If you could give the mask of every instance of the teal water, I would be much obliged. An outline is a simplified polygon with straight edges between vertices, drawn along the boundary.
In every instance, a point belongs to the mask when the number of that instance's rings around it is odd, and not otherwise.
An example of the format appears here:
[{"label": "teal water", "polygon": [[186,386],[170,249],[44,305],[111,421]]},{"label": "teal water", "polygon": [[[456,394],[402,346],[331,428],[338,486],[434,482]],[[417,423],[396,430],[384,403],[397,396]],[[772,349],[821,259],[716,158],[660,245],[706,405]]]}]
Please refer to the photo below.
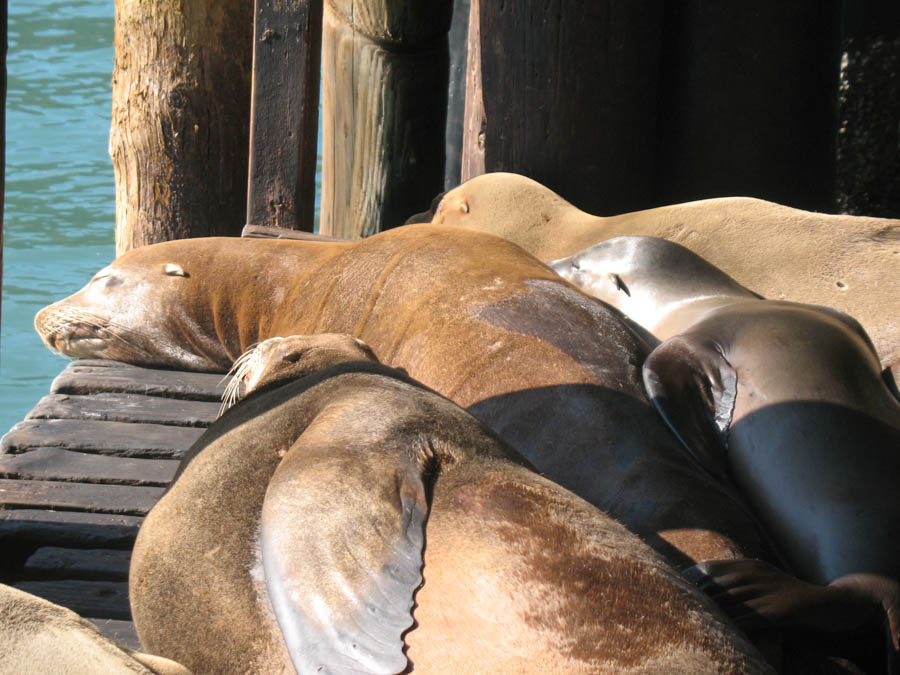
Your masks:
[{"label": "teal water", "polygon": [[111,77],[113,61],[113,3],[109,0],[9,0],[6,190],[4,224],[2,334],[0,341],[0,434],[16,422],[48,391],[51,379],[64,368],[66,361],[45,348],[31,325],[36,310],[78,289],[101,267],[114,257],[114,189],[112,165],[107,152],[111,105]]}]

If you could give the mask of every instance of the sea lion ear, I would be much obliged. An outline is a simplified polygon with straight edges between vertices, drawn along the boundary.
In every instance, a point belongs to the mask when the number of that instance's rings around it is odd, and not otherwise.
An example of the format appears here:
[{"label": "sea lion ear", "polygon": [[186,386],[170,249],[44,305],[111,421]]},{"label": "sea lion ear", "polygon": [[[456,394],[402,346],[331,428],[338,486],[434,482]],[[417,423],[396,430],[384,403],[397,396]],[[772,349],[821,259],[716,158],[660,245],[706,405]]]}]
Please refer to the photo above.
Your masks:
[{"label": "sea lion ear", "polygon": [[406,443],[380,443],[375,461],[364,440],[332,439],[316,432],[314,422],[286,453],[268,486],[262,511],[260,545],[267,592],[297,672],[398,673],[407,667],[402,634],[412,626],[414,595],[422,581],[424,524],[428,508],[423,481],[424,464]]},{"label": "sea lion ear", "polygon": [[712,474],[723,479],[727,477],[727,441],[737,390],[737,377],[733,368],[712,341],[693,335],[681,335],[669,339],[652,351],[643,365],[643,378],[646,391],[663,418],[690,453]]},{"label": "sea lion ear", "polygon": [[167,263],[164,268],[165,274],[169,276],[188,277],[189,275],[181,266],[175,263]]}]

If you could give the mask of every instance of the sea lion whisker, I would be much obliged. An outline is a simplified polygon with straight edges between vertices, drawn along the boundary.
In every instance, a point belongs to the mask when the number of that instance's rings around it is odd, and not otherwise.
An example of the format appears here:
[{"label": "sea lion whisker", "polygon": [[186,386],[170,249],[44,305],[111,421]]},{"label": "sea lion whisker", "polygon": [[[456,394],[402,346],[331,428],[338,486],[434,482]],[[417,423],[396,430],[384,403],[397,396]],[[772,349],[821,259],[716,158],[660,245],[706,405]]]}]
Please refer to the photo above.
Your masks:
[{"label": "sea lion whisker", "polygon": [[221,380],[223,383],[228,378],[228,382],[222,396],[222,403],[218,415],[221,416],[227,409],[231,407],[242,397],[241,392],[241,386],[255,358],[258,358],[257,342],[236,359],[226,375]]}]

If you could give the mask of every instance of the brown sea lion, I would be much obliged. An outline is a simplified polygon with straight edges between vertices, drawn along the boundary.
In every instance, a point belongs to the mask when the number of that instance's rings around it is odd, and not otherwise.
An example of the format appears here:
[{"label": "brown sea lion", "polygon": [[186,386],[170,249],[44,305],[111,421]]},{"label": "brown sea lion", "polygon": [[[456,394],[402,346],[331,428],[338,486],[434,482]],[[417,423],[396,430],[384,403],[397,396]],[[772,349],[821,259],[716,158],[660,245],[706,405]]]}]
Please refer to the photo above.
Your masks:
[{"label": "brown sea lion", "polygon": [[104,357],[150,365],[225,371],[245,348],[269,337],[330,332],[346,333],[365,341],[383,363],[405,369],[409,375],[469,410],[524,455],[548,477],[612,515],[682,567],[700,560],[740,555],[771,556],[757,522],[737,495],[718,483],[686,456],[645,396],[639,370],[648,349],[611,308],[579,292],[517,246],[492,235],[425,225],[392,230],[355,243],[336,243],[220,238],[174,241],[131,250],[99,273],[83,290],[39,312],[34,323],[48,345],[73,356]]},{"label": "brown sea lion", "polygon": [[4,675],[85,675],[138,673],[165,675],[190,675],[187,669],[171,660],[122,648],[106,637],[91,623],[70,610],[10,586],[0,584],[0,672]]},{"label": "brown sea lion", "polygon": [[830,308],[759,299],[694,253],[673,242],[651,237],[619,237],[601,243],[590,250],[591,273],[599,280],[592,290],[663,341],[644,362],[644,382],[655,405],[685,445],[712,473],[735,483],[747,497],[799,576],[817,584],[831,584],[831,589],[773,585],[774,572],[754,563],[727,563],[705,567],[713,578],[755,609],[752,619],[791,615],[790,598],[803,606],[796,611],[832,628],[844,625],[833,618],[840,615],[856,629],[860,612],[821,612],[826,599],[835,594],[843,607],[856,596],[859,609],[874,601],[882,619],[890,618],[895,649],[900,633],[900,497],[896,487],[900,469],[900,405],[881,378],[880,364],[870,341],[855,319]]},{"label": "brown sea lion", "polygon": [[[243,375],[270,388],[241,401],[210,427],[186,455],[174,484],[149,514],[140,531],[132,558],[130,593],[135,623],[143,644],[206,672],[284,672],[380,673],[417,672],[488,673],[769,672],[759,653],[717,613],[711,603],[637,538],[588,503],[538,475],[499,438],[465,411],[394,370],[373,362],[357,342],[334,336],[311,336],[260,344],[258,357]],[[291,377],[330,363],[326,370],[276,385],[275,378]],[[347,345],[346,363],[339,363],[341,345]]]},{"label": "brown sea lion", "polygon": [[711,199],[600,218],[579,210],[546,187],[523,176],[503,172],[479,175],[445,194],[433,213],[433,223],[496,234],[516,243],[545,262],[571,256],[603,240],[624,235],[644,235],[660,237],[682,244],[734,278],[738,283],[768,298],[832,306],[858,319],[875,344],[884,368],[900,360],[900,220],[811,213],[756,199],[740,197]]}]

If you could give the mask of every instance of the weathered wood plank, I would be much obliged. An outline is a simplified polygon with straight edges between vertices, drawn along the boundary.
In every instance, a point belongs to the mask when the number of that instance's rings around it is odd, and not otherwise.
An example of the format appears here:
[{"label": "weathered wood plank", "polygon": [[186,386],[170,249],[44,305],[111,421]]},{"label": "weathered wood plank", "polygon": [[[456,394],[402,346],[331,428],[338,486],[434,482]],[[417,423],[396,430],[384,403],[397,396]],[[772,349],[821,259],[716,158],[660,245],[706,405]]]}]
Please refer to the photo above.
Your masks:
[{"label": "weathered wood plank", "polygon": [[91,549],[76,549],[47,546],[40,548],[27,558],[22,576],[28,580],[73,579],[119,581],[127,581],[131,555],[131,551],[121,550]]},{"label": "weathered wood plank", "polygon": [[27,415],[25,419],[72,419],[160,424],[178,426],[206,427],[217,418],[221,403],[210,401],[183,400],[135,394],[102,392],[90,396],[63,394],[51,394],[42,398]]},{"label": "weathered wood plank", "polygon": [[37,542],[42,544],[69,547],[131,549],[143,518],[138,516],[70,511],[57,511],[46,509],[0,509],[0,543],[15,540]]},{"label": "weathered wood plank", "polygon": [[329,235],[355,239],[403,224],[410,215],[418,212],[442,189],[449,57],[447,38],[452,12],[452,0],[412,3],[402,0],[335,0],[325,3],[322,44],[323,111],[322,189],[320,231]]},{"label": "weathered wood plank", "polygon": [[291,239],[307,241],[324,241],[328,242],[343,241],[352,241],[348,239],[339,239],[335,237],[298,230],[294,230],[281,227],[274,227],[248,224],[243,228],[241,238],[287,239]]},{"label": "weathered wood plank", "polygon": [[107,618],[130,621],[131,615],[128,597],[128,586],[126,582],[112,581],[55,580],[53,581],[21,581],[12,584],[14,587],[68,608],[85,617]]},{"label": "weathered wood plank", "polygon": [[160,370],[148,369],[112,361],[104,363],[98,360],[72,362],[53,380],[50,391],[55,394],[92,394],[103,392],[127,393],[205,401],[219,401],[224,391],[223,374]]},{"label": "weathered wood plank", "polygon": [[38,420],[24,420],[13,426],[0,442],[0,453],[16,453],[42,447],[60,447],[72,450],[93,452],[128,457],[159,458],[179,458],[203,432],[201,428],[172,426],[153,424],[132,424],[121,422],[106,422],[87,420]]},{"label": "weathered wood plank", "polygon": [[173,478],[179,464],[179,460],[159,460],[119,457],[78,452],[55,448],[40,448],[20,454],[0,454],[0,477],[16,479],[158,486],[167,486]]},{"label": "weathered wood plank", "polygon": [[86,619],[92,623],[106,636],[121,646],[136,651],[141,651],[142,647],[134,626],[133,622],[120,620],[88,618]]},{"label": "weathered wood plank", "polygon": [[145,515],[162,495],[165,489],[157,487],[109,485],[9,479],[0,481],[0,508],[39,508],[86,511],[127,515]]},{"label": "weathered wood plank", "polygon": [[318,0],[256,0],[255,5],[253,52],[253,78],[247,223],[314,231],[315,176],[317,167],[317,138],[322,29],[322,2]]}]

